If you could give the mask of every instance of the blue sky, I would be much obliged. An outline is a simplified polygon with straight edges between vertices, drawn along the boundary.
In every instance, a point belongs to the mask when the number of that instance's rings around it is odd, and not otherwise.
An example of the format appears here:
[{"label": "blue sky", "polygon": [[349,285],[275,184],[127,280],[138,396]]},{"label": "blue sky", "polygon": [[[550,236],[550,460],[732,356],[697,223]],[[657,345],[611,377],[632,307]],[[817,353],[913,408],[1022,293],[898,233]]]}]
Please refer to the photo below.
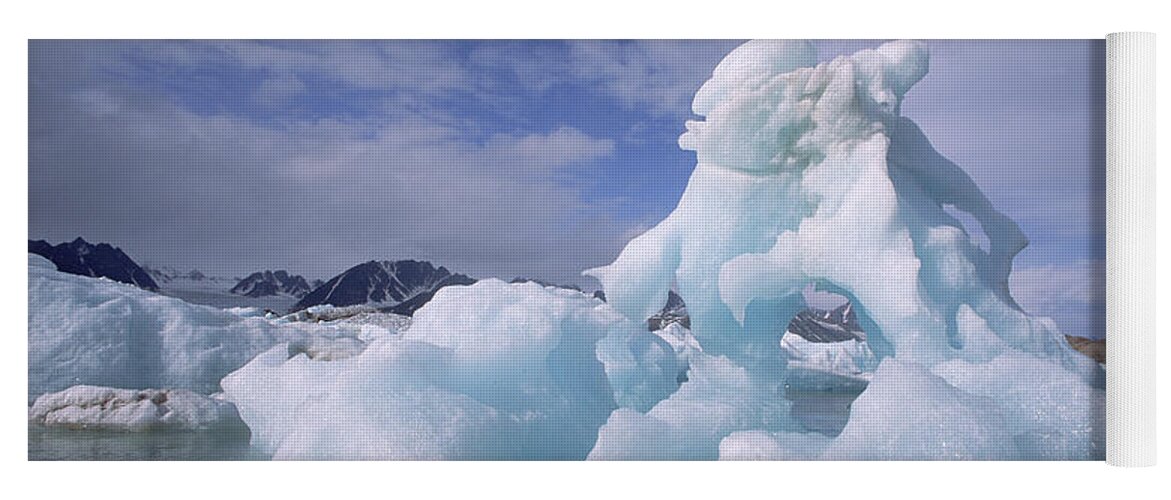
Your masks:
[{"label": "blue sky", "polygon": [[[675,143],[690,113],[690,97],[736,41],[517,41],[261,42],[31,41],[29,47],[30,237],[61,241],[80,236],[119,245],[140,261],[229,276],[275,267],[323,279],[368,259],[423,258],[475,276],[528,276],[589,286],[579,271],[611,261],[628,239],[668,215],[685,187],[696,158]],[[1019,258],[1014,286],[1028,308],[1057,316],[1064,329],[1093,335],[1098,326],[1104,239],[1104,117],[1103,44],[1099,41],[931,41],[931,72],[906,97],[902,112],[919,123],[938,150],[966,169],[996,205],[1019,222],[1033,243]],[[881,43],[877,41],[815,41],[822,60]]]}]

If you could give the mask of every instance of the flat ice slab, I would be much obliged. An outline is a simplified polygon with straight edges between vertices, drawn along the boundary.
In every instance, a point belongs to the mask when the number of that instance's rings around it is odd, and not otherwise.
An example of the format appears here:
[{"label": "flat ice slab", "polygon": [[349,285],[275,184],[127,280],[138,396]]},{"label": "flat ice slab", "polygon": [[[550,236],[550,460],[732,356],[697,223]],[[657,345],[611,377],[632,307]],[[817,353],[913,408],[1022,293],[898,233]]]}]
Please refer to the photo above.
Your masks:
[{"label": "flat ice slab", "polygon": [[29,422],[49,427],[96,430],[140,431],[164,428],[171,429],[198,430],[227,426],[239,426],[243,425],[233,405],[222,400],[179,389],[155,389],[137,390],[78,385],[59,392],[40,395],[29,410]]}]

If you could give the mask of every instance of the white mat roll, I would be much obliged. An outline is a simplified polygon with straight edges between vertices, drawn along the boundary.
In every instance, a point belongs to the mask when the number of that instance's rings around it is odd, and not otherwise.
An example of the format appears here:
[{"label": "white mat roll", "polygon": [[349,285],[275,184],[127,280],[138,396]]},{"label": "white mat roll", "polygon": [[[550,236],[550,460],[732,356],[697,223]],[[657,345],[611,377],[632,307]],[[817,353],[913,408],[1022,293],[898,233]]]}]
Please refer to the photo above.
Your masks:
[{"label": "white mat roll", "polygon": [[1155,343],[1157,310],[1155,279],[1155,148],[1155,35],[1151,33],[1115,33],[1106,37],[1107,103],[1107,394],[1107,463],[1119,466],[1151,466],[1156,461]]}]

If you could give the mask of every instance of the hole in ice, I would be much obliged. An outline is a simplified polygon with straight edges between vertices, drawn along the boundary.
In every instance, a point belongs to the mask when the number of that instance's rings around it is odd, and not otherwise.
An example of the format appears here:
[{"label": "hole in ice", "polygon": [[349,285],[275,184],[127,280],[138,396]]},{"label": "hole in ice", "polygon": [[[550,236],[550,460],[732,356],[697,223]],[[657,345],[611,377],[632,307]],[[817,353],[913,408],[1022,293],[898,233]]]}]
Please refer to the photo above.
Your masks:
[{"label": "hole in ice", "polygon": [[971,214],[962,211],[951,205],[943,205],[944,211],[959,222],[965,232],[969,237],[973,244],[985,252],[990,252],[991,245],[988,237],[979,222]]},{"label": "hole in ice", "polygon": [[843,295],[825,290],[821,290],[811,285],[802,292],[807,306],[790,321],[782,341],[782,349],[788,357],[788,380],[783,387],[785,398],[792,402],[791,415],[808,430],[832,437],[840,433],[848,421],[852,403],[868,386],[869,374],[876,362],[867,342],[867,337],[852,303]]},{"label": "hole in ice", "polygon": [[866,336],[850,301],[843,295],[809,286],[803,292],[807,308],[799,312],[788,324],[786,332],[795,334],[811,342],[822,343],[858,340],[864,341]]}]

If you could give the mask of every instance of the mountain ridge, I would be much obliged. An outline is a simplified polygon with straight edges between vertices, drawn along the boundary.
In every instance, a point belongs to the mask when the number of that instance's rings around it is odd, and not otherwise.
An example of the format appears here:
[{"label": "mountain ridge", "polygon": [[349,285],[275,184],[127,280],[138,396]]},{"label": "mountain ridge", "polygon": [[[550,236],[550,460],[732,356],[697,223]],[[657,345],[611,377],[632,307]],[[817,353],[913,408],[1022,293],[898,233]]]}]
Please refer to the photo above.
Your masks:
[{"label": "mountain ridge", "polygon": [[447,286],[474,284],[476,280],[463,274],[453,273],[443,266],[435,267],[431,262],[414,260],[382,261],[372,260],[354,266],[328,280],[305,295],[290,310],[294,312],[314,306],[327,304],[339,307],[366,304],[374,305],[388,312],[410,315],[429,300],[437,290]]},{"label": "mountain ridge", "polygon": [[137,286],[144,289],[157,292],[160,286],[142,267],[119,248],[106,243],[92,244],[79,237],[70,242],[53,245],[44,240],[29,240],[29,252],[42,256],[51,261],[59,271],[76,275],[105,278]]},{"label": "mountain ridge", "polygon": [[251,297],[260,297],[286,295],[300,299],[309,294],[314,289],[303,276],[291,274],[284,270],[264,270],[266,271],[255,272],[242,279],[228,291],[233,294]]}]

